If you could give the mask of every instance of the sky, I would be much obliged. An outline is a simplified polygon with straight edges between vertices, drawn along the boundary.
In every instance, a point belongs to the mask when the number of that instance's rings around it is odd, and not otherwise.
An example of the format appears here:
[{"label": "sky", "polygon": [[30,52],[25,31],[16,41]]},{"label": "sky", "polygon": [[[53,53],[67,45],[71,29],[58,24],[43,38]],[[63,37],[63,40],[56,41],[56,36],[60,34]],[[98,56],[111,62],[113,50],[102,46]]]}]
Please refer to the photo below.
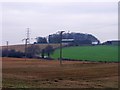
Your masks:
[{"label": "sky", "polygon": [[2,19],[2,22],[0,22],[2,26],[2,43],[0,44],[5,45],[8,40],[10,45],[17,44],[23,44],[22,39],[26,38],[26,36],[27,28],[31,29],[30,30],[31,43],[35,41],[35,38],[41,36],[45,37],[49,35],[50,34],[56,33],[58,31],[63,30],[67,32],[69,31],[72,32],[86,33],[94,35],[96,37],[102,42],[109,40],[117,40],[118,38],[118,2],[74,2],[76,1],[68,2],[56,2],[52,1],[54,2],[4,2],[0,3],[0,8],[1,6],[2,10],[0,10],[0,13],[2,13],[2,17],[0,14],[0,19]]}]

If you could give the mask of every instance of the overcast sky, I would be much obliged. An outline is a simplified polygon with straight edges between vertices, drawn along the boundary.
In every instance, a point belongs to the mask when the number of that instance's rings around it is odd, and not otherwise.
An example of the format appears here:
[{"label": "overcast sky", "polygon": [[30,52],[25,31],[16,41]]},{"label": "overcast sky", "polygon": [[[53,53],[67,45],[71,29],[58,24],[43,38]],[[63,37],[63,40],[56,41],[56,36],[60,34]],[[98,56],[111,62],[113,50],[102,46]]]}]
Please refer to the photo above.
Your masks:
[{"label": "overcast sky", "polygon": [[3,36],[2,44],[5,45],[6,41],[9,41],[9,44],[23,44],[22,39],[26,37],[26,34],[27,28],[30,28],[30,36],[31,38],[35,38],[39,36],[47,36],[50,34],[58,32],[56,31],[65,30],[66,32],[70,31],[71,32],[75,32],[86,33],[91,34],[95,36],[102,42],[106,41],[107,40],[114,40],[118,39],[118,3],[116,2],[64,2],[60,3],[52,2],[53,3],[45,2],[38,3],[32,2],[33,3],[27,2],[20,3],[10,2],[11,3],[5,2],[7,3],[2,3],[2,38]]}]

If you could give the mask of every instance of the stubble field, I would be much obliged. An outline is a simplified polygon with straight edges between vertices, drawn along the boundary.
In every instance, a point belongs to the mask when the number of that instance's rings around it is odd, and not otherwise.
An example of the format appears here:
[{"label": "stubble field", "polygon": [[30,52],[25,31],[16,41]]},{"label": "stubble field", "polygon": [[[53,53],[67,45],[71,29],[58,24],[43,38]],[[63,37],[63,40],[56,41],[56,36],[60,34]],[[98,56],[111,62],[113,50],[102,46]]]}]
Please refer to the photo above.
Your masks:
[{"label": "stubble field", "polygon": [[118,63],[101,63],[93,62],[75,61],[63,61],[63,62],[62,66],[59,65],[59,61],[57,60],[52,61],[48,60],[28,59],[25,61],[25,59],[17,58],[2,58],[3,82],[3,88],[118,88]]}]

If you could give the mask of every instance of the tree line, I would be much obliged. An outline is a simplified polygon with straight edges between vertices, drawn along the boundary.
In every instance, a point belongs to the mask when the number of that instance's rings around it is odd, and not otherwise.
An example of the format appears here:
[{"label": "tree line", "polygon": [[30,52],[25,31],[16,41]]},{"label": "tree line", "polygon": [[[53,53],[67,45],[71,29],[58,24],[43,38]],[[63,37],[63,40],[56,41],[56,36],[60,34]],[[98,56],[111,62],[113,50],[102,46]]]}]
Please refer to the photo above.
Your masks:
[{"label": "tree line", "polygon": [[[76,33],[64,33],[62,37],[64,38],[62,39],[73,39],[73,41],[64,41],[64,43],[67,43],[72,45],[76,45],[89,44],[89,45],[93,43],[91,42],[97,42],[98,45],[100,42],[96,37],[90,34]],[[48,36],[48,39],[44,37],[37,37],[37,41],[33,43],[36,44],[40,44],[55,43],[60,43],[60,34],[52,34]]]},{"label": "tree line", "polygon": [[40,47],[33,44],[31,46],[27,47],[26,52],[27,53],[18,51],[11,49],[12,50],[6,49],[4,49],[0,50],[2,57],[10,57],[23,58],[25,57],[30,58],[50,58],[48,59],[52,58],[49,56],[54,52],[54,48],[50,45],[47,46],[43,49],[40,48]]}]

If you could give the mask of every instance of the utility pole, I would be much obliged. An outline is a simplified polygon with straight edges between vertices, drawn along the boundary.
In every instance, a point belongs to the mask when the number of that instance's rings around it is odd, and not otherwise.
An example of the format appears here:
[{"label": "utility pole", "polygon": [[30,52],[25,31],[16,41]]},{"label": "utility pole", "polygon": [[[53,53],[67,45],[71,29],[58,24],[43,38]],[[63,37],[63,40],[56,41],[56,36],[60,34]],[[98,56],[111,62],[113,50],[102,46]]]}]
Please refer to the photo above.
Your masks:
[{"label": "utility pole", "polygon": [[29,39],[25,39],[25,61],[27,57],[27,40]]},{"label": "utility pole", "polygon": [[27,45],[28,39],[26,38],[21,41],[25,41],[24,54],[25,52],[25,61],[27,57]]},{"label": "utility pole", "polygon": [[62,36],[63,32],[66,32],[64,31],[60,31],[60,64],[62,67]]},{"label": "utility pole", "polygon": [[8,56],[8,46],[9,42],[7,41],[6,40],[7,52],[7,58]]}]

